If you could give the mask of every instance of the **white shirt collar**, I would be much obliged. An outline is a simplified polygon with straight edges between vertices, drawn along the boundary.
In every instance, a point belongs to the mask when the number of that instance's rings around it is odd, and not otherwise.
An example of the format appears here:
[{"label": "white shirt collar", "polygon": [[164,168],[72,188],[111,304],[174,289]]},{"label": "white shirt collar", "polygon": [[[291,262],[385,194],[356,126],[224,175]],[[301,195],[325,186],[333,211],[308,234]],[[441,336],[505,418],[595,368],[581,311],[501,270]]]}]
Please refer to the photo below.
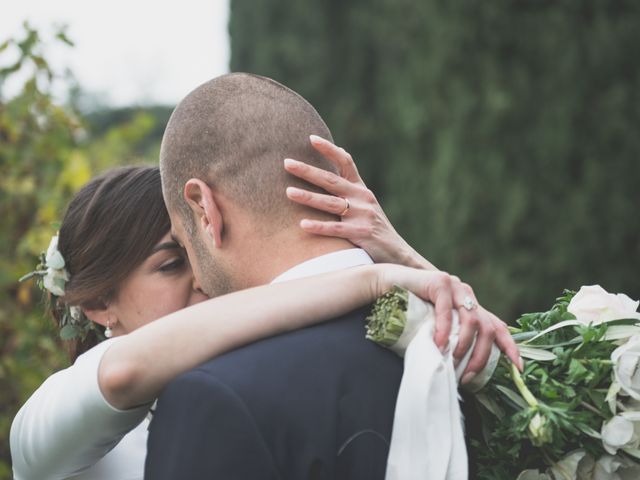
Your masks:
[{"label": "white shirt collar", "polygon": [[299,264],[286,271],[275,278],[271,283],[277,283],[281,282],[344,269],[357,266],[372,264],[374,263],[370,256],[362,249],[358,248],[352,248],[338,251],[316,257]]}]

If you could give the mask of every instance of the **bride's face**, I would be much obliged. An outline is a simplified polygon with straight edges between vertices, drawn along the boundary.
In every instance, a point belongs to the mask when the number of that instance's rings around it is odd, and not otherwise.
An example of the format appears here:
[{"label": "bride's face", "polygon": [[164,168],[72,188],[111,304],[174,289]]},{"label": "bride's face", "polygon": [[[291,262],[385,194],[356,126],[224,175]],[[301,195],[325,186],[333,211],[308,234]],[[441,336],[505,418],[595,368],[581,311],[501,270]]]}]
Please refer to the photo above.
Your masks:
[{"label": "bride's face", "polygon": [[208,299],[199,289],[194,288],[193,274],[185,252],[167,233],[156,245],[149,256],[121,285],[117,297],[110,303],[109,307],[118,320],[117,325],[111,327],[116,335],[130,332],[152,321],[193,304]]}]

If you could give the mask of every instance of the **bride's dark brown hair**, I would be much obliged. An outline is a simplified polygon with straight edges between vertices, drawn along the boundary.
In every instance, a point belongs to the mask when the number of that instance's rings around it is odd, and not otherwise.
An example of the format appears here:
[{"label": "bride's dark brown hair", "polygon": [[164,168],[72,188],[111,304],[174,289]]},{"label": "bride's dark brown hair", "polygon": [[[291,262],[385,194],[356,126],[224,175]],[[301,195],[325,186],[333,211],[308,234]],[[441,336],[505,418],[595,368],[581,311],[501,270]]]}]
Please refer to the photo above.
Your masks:
[{"label": "bride's dark brown hair", "polygon": [[[147,258],[156,244],[170,229],[170,220],[163,200],[159,169],[155,167],[141,166],[114,168],[94,178],[79,191],[69,204],[60,228],[58,248],[64,259],[69,278],[65,286],[65,293],[52,308],[53,317],[59,325],[61,321],[60,307],[64,304],[68,306],[78,306],[88,309],[104,309],[117,293],[119,285]],[[99,342],[104,329],[90,329],[84,339],[77,338],[69,341],[69,354],[72,361]]]}]

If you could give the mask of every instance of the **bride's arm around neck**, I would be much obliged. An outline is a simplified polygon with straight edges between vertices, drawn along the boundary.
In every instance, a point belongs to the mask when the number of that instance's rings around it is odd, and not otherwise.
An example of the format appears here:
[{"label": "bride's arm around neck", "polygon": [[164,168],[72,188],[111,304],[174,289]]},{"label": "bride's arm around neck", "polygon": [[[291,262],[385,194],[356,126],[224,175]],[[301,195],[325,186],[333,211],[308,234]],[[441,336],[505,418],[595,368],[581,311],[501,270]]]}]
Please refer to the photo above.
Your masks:
[{"label": "bride's arm around neck", "polygon": [[11,448],[16,480],[65,478],[89,468],[105,455],[131,430],[143,420],[150,406],[164,386],[178,375],[220,354],[263,338],[301,328],[337,317],[371,302],[396,284],[412,290],[426,300],[439,301],[430,294],[437,290],[441,295],[444,290],[428,288],[433,284],[440,282],[446,273],[430,272],[394,265],[379,264],[352,268],[343,271],[249,289],[209,300],[179,311],[155,321],[128,334],[105,341],[84,354],[70,367],[51,376],[31,397],[16,416],[11,429]]}]

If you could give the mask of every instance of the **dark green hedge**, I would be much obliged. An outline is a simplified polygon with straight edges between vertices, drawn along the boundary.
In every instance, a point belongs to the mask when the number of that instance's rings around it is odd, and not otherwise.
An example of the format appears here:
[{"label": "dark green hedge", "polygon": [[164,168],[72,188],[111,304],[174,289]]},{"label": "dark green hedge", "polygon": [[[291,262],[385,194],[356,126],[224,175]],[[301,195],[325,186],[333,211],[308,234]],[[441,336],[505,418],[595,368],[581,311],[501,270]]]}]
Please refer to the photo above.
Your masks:
[{"label": "dark green hedge", "polygon": [[640,230],[638,221],[640,170],[640,4],[632,1],[495,1],[491,2],[379,0],[305,2],[232,0],[230,27],[232,42],[231,69],[268,75],[299,91],[319,109],[339,143],[352,152],[370,186],[375,190],[401,233],[440,268],[455,272],[472,284],[481,300],[509,321],[520,312],[541,309],[564,289],[597,282],[610,291],[623,291],[635,298],[640,297]]}]

